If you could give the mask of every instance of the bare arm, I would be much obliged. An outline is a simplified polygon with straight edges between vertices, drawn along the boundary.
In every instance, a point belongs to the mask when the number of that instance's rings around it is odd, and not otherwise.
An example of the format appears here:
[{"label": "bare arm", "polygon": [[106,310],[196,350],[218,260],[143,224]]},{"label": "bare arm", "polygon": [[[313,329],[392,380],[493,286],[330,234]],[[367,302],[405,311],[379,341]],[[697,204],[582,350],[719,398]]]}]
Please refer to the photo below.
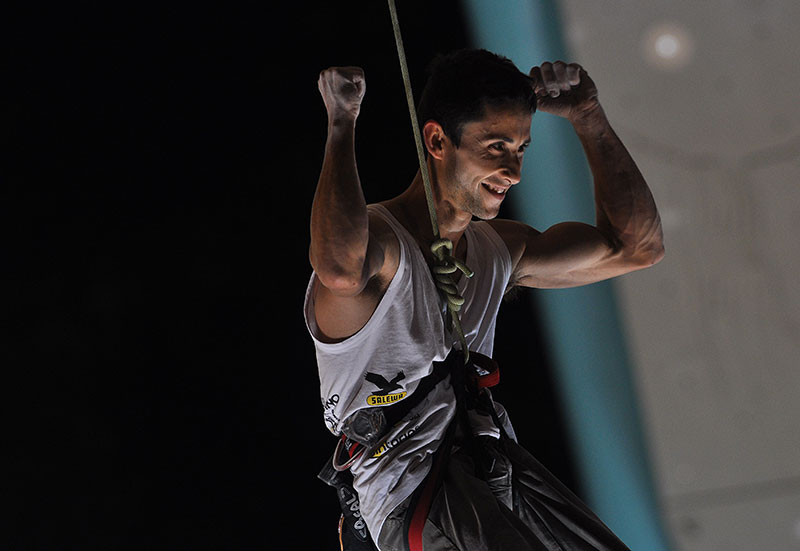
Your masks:
[{"label": "bare arm", "polygon": [[320,74],[319,88],[328,112],[328,132],[324,159],[312,206],[310,260],[322,284],[333,293],[349,296],[360,293],[369,279],[380,268],[382,257],[380,247],[370,246],[369,223],[366,205],[357,169],[354,147],[355,127],[365,89],[364,72],[355,67],[329,68]]},{"label": "bare arm", "polygon": [[612,128],[599,103],[593,110],[571,122],[582,144],[593,176],[597,231],[605,237],[612,249],[619,252],[621,257],[638,265],[649,266],[661,259],[663,255],[663,237],[659,214],[653,197],[644,178],[627,150]]},{"label": "bare arm", "polygon": [[311,239],[309,257],[317,277],[314,287],[314,313],[321,339],[331,342],[342,340],[356,333],[370,318],[397,267],[397,243],[391,230],[379,219],[370,219],[358,174],[354,145],[355,127],[365,89],[363,70],[355,67],[334,68],[323,71],[320,75],[319,88],[328,112],[328,131],[324,160],[312,206],[311,219]]},{"label": "bare arm", "polygon": [[558,224],[541,233],[521,224],[498,221],[498,230],[507,242],[516,262],[516,277],[519,284],[534,287],[568,287],[592,283],[653,265],[664,256],[663,239],[659,214],[651,193],[642,175],[625,147],[610,125],[597,98],[596,87],[584,70],[577,65],[557,63],[535,68],[531,72],[539,98],[539,109],[569,119],[582,144],[594,179],[595,226],[572,221]]}]

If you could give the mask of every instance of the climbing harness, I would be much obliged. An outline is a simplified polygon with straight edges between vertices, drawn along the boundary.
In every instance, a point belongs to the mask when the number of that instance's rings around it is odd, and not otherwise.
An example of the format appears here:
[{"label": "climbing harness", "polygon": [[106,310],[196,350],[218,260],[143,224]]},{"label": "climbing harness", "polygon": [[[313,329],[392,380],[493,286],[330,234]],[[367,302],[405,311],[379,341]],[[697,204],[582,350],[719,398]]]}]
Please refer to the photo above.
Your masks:
[{"label": "climbing harness", "polygon": [[[405,546],[410,551],[423,551],[423,530],[434,499],[443,479],[442,475],[451,452],[453,444],[460,427],[464,446],[469,449],[473,457],[478,457],[478,445],[469,420],[468,409],[474,409],[479,401],[491,416],[504,438],[508,437],[487,394],[483,390],[499,383],[499,370],[496,362],[487,356],[474,352],[464,365],[463,354],[457,350],[453,350],[443,363],[448,365],[456,398],[455,417],[448,427],[444,440],[435,453],[432,467],[427,477],[412,495],[411,501],[406,513],[403,534]],[[486,480],[485,472],[479,466],[477,474]]]},{"label": "climbing harness", "polygon": [[[458,428],[463,432],[466,446],[475,447],[467,411],[481,405],[493,418],[503,434],[502,424],[483,390],[499,383],[499,368],[493,359],[473,351],[465,365],[461,351],[454,349],[443,362],[434,362],[433,372],[421,380],[414,392],[405,399],[391,406],[363,409],[351,416],[346,423],[333,455],[323,466],[317,478],[336,489],[342,513],[339,526],[340,542],[344,551],[376,551],[360,511],[360,501],[353,487],[353,479],[349,469],[363,453],[372,453],[388,430],[407,415],[416,406],[448,375],[456,395],[456,416],[447,429],[445,437],[434,455],[433,465],[429,474],[414,494],[406,518],[404,537],[410,551],[422,551],[422,530],[436,492],[442,480],[441,475]],[[376,423],[377,414],[383,419]]]},{"label": "climbing harness", "polygon": [[394,35],[416,147],[419,165],[422,176],[434,239],[430,249],[434,256],[432,271],[437,288],[446,301],[449,322],[453,331],[459,339],[464,355],[464,363],[468,362],[470,354],[458,314],[465,299],[459,294],[452,276],[456,271],[461,271],[468,279],[473,276],[474,272],[453,256],[453,244],[450,240],[441,238],[432,190],[431,181],[425,157],[421,133],[419,127],[407,63],[395,4],[394,0],[388,0]]}]

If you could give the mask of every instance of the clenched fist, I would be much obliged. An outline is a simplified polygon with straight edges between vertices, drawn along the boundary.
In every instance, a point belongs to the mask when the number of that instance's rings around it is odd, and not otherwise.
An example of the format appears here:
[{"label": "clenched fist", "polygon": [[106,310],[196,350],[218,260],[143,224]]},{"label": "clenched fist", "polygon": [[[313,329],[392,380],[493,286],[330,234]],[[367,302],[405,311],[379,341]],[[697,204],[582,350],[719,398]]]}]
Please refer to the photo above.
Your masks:
[{"label": "clenched fist", "polygon": [[567,64],[562,61],[556,61],[555,63],[545,62],[541,66],[533,67],[529,73],[533,81],[533,87],[537,97],[537,106],[538,110],[566,118],[572,122],[592,112],[599,107],[597,88],[587,73],[580,65],[573,63]]},{"label": "clenched fist", "polygon": [[321,71],[318,82],[318,86],[327,110],[329,121],[346,120],[355,120],[359,114],[360,108],[365,92],[365,82],[363,69],[356,67],[332,67]]}]

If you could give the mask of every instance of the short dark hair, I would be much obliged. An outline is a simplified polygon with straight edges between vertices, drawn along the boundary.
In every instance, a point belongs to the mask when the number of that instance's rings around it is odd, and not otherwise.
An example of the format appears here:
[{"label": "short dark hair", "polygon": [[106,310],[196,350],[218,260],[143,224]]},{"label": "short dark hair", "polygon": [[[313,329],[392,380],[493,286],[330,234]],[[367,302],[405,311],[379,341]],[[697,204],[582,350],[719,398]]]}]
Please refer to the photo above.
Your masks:
[{"label": "short dark hair", "polygon": [[483,118],[486,107],[516,107],[529,110],[532,115],[536,109],[536,98],[530,77],[521,72],[508,58],[482,49],[462,49],[446,54],[439,54],[428,67],[429,76],[418,103],[417,113],[421,129],[428,120],[434,120],[441,125],[445,133],[458,148],[465,123]]}]

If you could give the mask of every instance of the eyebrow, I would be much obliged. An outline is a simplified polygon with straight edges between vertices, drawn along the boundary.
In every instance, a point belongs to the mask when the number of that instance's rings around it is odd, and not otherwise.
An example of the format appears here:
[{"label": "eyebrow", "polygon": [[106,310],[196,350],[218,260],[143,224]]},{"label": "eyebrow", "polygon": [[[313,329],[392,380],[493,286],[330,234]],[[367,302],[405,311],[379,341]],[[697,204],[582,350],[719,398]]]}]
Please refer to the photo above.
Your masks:
[{"label": "eyebrow", "polygon": [[[493,141],[500,140],[511,144],[515,143],[513,139],[507,136],[498,134],[486,134],[482,139],[482,141]],[[532,139],[529,135],[523,142],[524,145],[531,144]]]}]

